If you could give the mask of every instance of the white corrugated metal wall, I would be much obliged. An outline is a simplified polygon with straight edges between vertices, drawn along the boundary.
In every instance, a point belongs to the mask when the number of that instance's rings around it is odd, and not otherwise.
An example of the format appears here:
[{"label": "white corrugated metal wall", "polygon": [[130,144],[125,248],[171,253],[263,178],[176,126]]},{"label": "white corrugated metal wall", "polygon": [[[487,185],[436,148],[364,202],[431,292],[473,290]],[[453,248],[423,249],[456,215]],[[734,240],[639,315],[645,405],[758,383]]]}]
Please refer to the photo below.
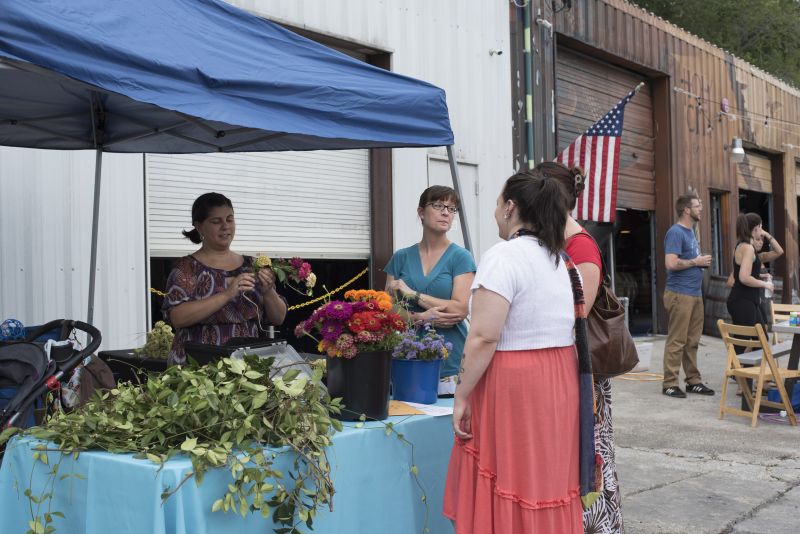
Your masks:
[{"label": "white corrugated metal wall", "polygon": [[[390,52],[394,72],[426,80],[446,90],[457,155],[467,176],[477,181],[476,220],[469,221],[470,231],[478,253],[487,249],[498,240],[493,214],[500,187],[513,170],[509,33],[509,3],[503,0],[227,0],[232,4],[267,18]],[[422,233],[416,217],[416,206],[420,193],[431,183],[441,181],[428,173],[430,168],[438,171],[437,165],[429,165],[428,154],[445,155],[445,148],[438,149],[395,149],[393,153],[395,247],[407,246],[419,240]],[[458,224],[456,220],[451,237],[458,242]],[[476,189],[471,185],[463,194],[474,194]],[[504,54],[490,54],[490,50],[502,50]]]},{"label": "white corrugated metal wall", "polygon": [[[464,194],[478,194],[472,203],[477,217],[469,223],[480,253],[498,240],[492,215],[499,188],[512,169],[508,3],[503,0],[231,0],[233,4],[265,17],[392,53],[392,71],[430,81],[446,90],[458,158],[471,183]],[[16,317],[30,324],[61,316],[85,319],[94,155],[90,152],[69,153],[2,148],[0,152],[0,317]],[[148,302],[145,267],[143,170],[142,156],[106,155],[97,285],[96,321],[104,335],[104,348],[133,347],[142,341]],[[399,248],[413,243],[421,237],[415,209],[419,193],[430,183],[442,181],[439,157],[445,154],[443,148],[429,149],[398,149],[393,152],[395,244]],[[458,223],[454,225],[453,238],[458,241]],[[504,55],[490,54],[490,50],[504,50]]]},{"label": "white corrugated metal wall", "polygon": [[[90,246],[95,154],[90,151],[55,151],[0,147],[0,319],[15,318],[30,326],[61,318],[85,320],[87,311]],[[95,323],[103,335],[103,347],[131,347],[143,343],[146,322],[147,290],[146,284],[142,155],[104,154],[99,236]]]}]

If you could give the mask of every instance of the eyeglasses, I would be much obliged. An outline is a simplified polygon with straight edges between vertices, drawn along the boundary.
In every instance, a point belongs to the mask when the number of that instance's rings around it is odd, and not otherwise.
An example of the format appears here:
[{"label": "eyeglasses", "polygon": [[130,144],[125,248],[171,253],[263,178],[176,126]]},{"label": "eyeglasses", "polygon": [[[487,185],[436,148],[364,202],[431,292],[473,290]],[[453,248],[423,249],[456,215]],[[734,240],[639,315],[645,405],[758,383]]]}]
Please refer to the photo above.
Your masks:
[{"label": "eyeglasses", "polygon": [[457,214],[459,210],[456,206],[450,206],[441,202],[431,202],[427,204],[427,205],[432,207],[435,211],[444,212],[445,210],[451,214]]}]

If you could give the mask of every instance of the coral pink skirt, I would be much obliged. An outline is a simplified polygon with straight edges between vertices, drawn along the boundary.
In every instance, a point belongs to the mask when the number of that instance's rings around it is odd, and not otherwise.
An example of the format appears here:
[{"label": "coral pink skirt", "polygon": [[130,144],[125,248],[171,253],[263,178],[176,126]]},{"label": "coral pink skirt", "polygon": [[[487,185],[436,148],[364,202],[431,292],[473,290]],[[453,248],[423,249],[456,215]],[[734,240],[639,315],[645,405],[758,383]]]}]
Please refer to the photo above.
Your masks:
[{"label": "coral pink skirt", "polygon": [[443,509],[444,515],[455,522],[456,534],[528,534],[535,533],[582,534],[582,506],[579,495],[579,398],[576,354],[573,346],[519,351],[497,351],[486,372],[470,395],[472,440],[455,439],[447,475]]}]

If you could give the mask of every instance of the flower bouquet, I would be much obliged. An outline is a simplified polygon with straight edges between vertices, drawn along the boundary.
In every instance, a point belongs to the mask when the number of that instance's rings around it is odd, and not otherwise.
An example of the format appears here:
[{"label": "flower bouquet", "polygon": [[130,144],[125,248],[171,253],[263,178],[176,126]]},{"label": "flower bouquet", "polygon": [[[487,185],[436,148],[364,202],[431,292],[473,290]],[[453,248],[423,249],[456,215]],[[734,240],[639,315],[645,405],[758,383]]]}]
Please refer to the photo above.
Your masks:
[{"label": "flower bouquet", "polygon": [[446,341],[444,337],[436,331],[431,324],[425,323],[419,332],[414,329],[409,329],[402,333],[400,341],[395,347],[392,353],[393,358],[409,360],[424,360],[426,361],[446,359],[452,349],[452,343]]},{"label": "flower bouquet", "polygon": [[281,258],[272,259],[263,255],[259,255],[255,257],[253,264],[253,271],[256,276],[262,268],[270,268],[275,275],[278,282],[302,295],[311,296],[317,280],[316,275],[312,272],[310,264],[298,257],[289,259]]},{"label": "flower bouquet", "polygon": [[393,395],[395,399],[427,404],[434,404],[438,397],[438,390],[440,367],[442,361],[447,358],[453,346],[429,324],[425,324],[420,330],[410,329],[402,334],[400,343],[393,349],[392,372],[392,379]]},{"label": "flower bouquet", "polygon": [[146,342],[144,346],[132,350],[136,356],[140,358],[150,358],[166,360],[172,347],[174,336],[171,326],[162,321],[157,321],[151,331],[146,334]]},{"label": "flower bouquet", "polygon": [[297,325],[295,332],[296,337],[308,336],[317,341],[319,352],[332,357],[354,358],[358,353],[388,350],[393,349],[400,341],[400,332],[405,332],[407,325],[401,316],[391,311],[392,307],[391,297],[383,291],[365,290],[350,290],[344,294],[345,300],[331,301],[318,308],[309,318]]},{"label": "flower bouquet", "polygon": [[386,292],[367,290],[352,290],[345,293],[344,300],[331,301],[316,309],[309,318],[297,325],[295,332],[296,337],[308,336],[318,342],[318,350],[326,355],[327,387],[332,398],[341,397],[344,406],[339,417],[346,420],[354,420],[366,417],[378,420],[388,418],[389,387],[391,368],[391,352],[408,326],[399,314],[392,312],[392,299]]}]

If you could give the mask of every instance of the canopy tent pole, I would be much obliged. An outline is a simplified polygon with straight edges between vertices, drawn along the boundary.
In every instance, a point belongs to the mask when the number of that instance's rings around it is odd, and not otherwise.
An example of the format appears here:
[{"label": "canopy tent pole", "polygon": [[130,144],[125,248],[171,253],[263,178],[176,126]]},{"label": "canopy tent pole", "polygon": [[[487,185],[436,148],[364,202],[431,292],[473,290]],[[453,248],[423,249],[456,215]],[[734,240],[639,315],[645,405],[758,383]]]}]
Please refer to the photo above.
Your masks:
[{"label": "canopy tent pole", "polygon": [[461,190],[457,167],[452,145],[446,145],[447,152],[453,186],[461,202],[462,209],[459,212],[459,218],[464,244],[464,248],[473,254],[467,221],[467,217],[464,200],[464,197]]},{"label": "canopy tent pole", "polygon": [[101,179],[102,167],[102,149],[98,147],[96,150],[95,175],[92,224],[91,246],[90,259],[90,270],[88,301],[87,324],[93,324],[94,304],[96,276],[98,233],[100,198]]},{"label": "canopy tent pole", "polygon": [[103,138],[105,123],[105,113],[102,107],[100,96],[95,92],[90,93],[92,130],[93,141],[96,148],[95,171],[92,224],[90,259],[90,271],[88,294],[87,324],[93,324],[96,277],[100,199],[103,151]]}]

